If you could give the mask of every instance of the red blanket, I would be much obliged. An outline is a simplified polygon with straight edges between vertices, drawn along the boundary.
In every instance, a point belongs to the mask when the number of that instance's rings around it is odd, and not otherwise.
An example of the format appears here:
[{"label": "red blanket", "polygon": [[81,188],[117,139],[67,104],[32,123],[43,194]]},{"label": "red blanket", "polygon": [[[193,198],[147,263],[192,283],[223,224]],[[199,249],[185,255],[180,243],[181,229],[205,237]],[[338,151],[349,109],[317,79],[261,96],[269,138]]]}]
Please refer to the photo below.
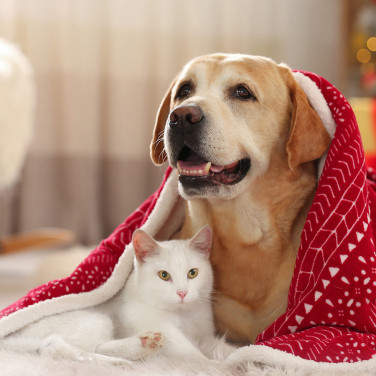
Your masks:
[{"label": "red blanket", "polygon": [[[328,104],[337,127],[318,186],[315,198],[305,224],[289,294],[287,311],[258,336],[257,345],[271,347],[307,359],[323,362],[354,362],[369,359],[376,354],[376,256],[373,233],[376,229],[375,206],[376,201],[375,188],[376,173],[366,169],[362,145],[357,123],[350,105],[340,92],[324,79],[311,73],[304,72],[317,86]],[[73,294],[84,293],[89,294],[107,282],[125,247],[130,241],[134,230],[143,225],[153,211],[171,171],[169,167],[160,188],[128,218],[82,262],[72,275],[64,279],[50,282],[33,290],[22,299],[0,312],[1,322],[26,310],[25,316],[17,319],[26,325],[31,320],[27,315],[28,308],[42,302],[41,309],[56,297],[65,297]]]}]

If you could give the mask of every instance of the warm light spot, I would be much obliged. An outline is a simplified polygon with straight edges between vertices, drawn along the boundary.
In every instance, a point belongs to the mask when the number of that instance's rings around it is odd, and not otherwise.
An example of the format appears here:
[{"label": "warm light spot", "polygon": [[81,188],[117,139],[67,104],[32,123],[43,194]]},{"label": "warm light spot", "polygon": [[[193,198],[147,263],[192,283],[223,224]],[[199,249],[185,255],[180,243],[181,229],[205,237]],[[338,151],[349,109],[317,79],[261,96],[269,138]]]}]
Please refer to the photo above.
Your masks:
[{"label": "warm light spot", "polygon": [[356,57],[359,62],[364,64],[368,63],[371,59],[371,54],[369,50],[362,48],[364,49],[359,49],[357,52]]},{"label": "warm light spot", "polygon": [[367,48],[372,51],[376,51],[376,37],[372,37],[367,40]]}]

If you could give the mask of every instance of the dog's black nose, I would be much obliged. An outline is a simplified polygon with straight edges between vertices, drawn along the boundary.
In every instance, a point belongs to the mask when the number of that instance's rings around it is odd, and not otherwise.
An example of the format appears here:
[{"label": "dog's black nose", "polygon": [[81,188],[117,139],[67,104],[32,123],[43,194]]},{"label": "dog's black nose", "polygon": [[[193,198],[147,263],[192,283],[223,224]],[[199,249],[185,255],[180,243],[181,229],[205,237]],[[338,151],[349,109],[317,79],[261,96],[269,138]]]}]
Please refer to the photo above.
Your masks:
[{"label": "dog's black nose", "polygon": [[201,110],[198,106],[194,105],[189,105],[185,106],[180,106],[174,109],[170,114],[170,119],[169,121],[172,126],[180,124],[185,125],[183,124],[193,125],[198,123],[202,120],[203,116],[203,114]]}]

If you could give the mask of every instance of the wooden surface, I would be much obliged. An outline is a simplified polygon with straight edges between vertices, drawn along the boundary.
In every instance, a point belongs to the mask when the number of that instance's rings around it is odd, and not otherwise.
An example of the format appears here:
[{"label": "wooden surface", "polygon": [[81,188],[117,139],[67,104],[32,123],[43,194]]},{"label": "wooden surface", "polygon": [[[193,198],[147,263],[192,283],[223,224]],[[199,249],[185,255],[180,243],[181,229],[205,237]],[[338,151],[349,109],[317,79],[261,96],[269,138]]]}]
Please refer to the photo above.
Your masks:
[{"label": "wooden surface", "polygon": [[0,239],[0,255],[29,250],[38,248],[38,249],[58,247],[70,245],[75,241],[75,237],[74,233],[68,230],[62,229],[47,228],[13,235],[5,236]]}]

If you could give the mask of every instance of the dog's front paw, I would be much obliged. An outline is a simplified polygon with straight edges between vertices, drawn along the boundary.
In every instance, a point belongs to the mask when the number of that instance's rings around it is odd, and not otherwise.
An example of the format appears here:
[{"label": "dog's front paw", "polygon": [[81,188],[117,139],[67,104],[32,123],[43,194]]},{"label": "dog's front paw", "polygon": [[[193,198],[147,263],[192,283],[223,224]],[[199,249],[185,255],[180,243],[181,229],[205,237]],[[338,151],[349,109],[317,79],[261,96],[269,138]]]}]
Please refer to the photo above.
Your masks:
[{"label": "dog's front paw", "polygon": [[164,337],[161,333],[157,332],[146,332],[146,333],[142,335],[139,337],[143,348],[151,349],[154,350],[158,350],[163,346],[164,342]]}]

